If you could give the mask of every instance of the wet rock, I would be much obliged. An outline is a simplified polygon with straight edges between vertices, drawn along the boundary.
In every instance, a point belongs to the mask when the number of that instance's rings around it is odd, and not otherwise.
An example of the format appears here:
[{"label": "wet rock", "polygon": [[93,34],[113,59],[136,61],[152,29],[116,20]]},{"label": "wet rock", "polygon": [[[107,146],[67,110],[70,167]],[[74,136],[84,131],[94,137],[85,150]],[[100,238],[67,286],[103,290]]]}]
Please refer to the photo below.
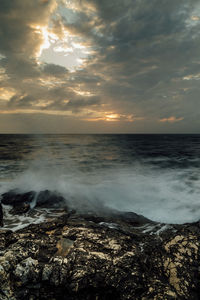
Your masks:
[{"label": "wet rock", "polygon": [[[47,190],[37,193],[33,191],[22,193],[20,191],[16,190],[12,190],[3,194],[1,197],[1,202],[3,205],[7,205],[12,206],[12,209],[8,212],[14,215],[19,215],[24,214],[28,212],[31,214],[35,207],[44,208],[59,208],[64,207],[62,208],[67,208],[65,199],[58,193]],[[2,224],[3,214],[2,208],[0,205],[0,225]]]},{"label": "wet rock", "polygon": [[139,215],[133,212],[117,212],[119,211],[113,213],[115,214],[111,217],[114,219],[122,221],[134,226],[140,226],[148,223],[148,224],[152,223],[156,223],[145,217],[141,215]]},{"label": "wet rock", "polygon": [[34,191],[31,191],[26,193],[22,193],[17,190],[12,190],[8,192],[3,194],[2,195],[1,203],[5,205],[9,205],[16,206],[23,203],[29,203],[29,204],[33,201],[36,194]]},{"label": "wet rock", "polygon": [[38,261],[33,259],[30,257],[29,257],[17,264],[15,269],[13,273],[17,282],[20,282],[20,286],[22,283],[23,285],[29,283],[37,282],[39,277],[39,270],[37,269]]},{"label": "wet rock", "polygon": [[121,226],[121,230],[126,224],[126,227],[131,225],[135,227],[140,226],[146,225],[157,224],[156,223],[141,215],[139,215],[133,212],[121,212],[114,210],[109,209],[109,210],[101,212],[96,213],[92,212],[85,213],[83,214],[77,214],[78,217],[88,221],[90,221],[98,224],[105,225],[107,224],[108,227],[113,228],[119,229]]},{"label": "wet rock", "polygon": [[13,207],[10,212],[11,214],[16,215],[16,214],[19,215],[26,213],[30,210],[30,204],[28,203],[20,203],[17,205],[13,206]]},{"label": "wet rock", "polygon": [[0,227],[3,226],[3,212],[2,205],[0,202]]},{"label": "wet rock", "polygon": [[42,191],[37,195],[36,204],[37,207],[53,207],[66,205],[66,203],[65,198],[58,194],[58,193],[47,190],[43,191]]},{"label": "wet rock", "polygon": [[0,230],[0,254],[2,249],[3,251],[7,246],[8,244],[7,243],[9,239],[8,236],[13,232],[9,230],[8,231],[1,229]]},{"label": "wet rock", "polygon": [[[102,226],[101,219],[81,216],[75,213],[64,215],[60,218],[39,224],[33,224],[16,232],[10,232],[0,231],[1,246],[0,251],[0,299],[4,300],[33,299],[47,299],[51,300],[60,299],[92,299],[118,299],[122,300],[129,299],[199,299],[200,289],[200,226],[199,222],[191,224],[165,226],[148,222],[143,226],[139,226],[131,220],[138,215],[131,214],[118,218],[115,213],[115,226]],[[156,228],[147,233],[147,226]]]}]

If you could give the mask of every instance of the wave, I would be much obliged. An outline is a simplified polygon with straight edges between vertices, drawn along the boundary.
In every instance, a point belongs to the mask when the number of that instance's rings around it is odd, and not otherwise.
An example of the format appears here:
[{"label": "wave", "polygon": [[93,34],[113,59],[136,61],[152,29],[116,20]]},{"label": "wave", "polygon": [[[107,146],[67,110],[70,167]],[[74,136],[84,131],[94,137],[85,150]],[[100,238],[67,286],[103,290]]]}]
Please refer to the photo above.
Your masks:
[{"label": "wave", "polygon": [[66,200],[68,206],[77,210],[104,210],[111,208],[123,211],[132,211],[142,215],[154,221],[166,223],[183,223],[196,221],[200,219],[200,203],[199,201],[200,191],[199,187],[200,179],[197,169],[190,168],[186,170],[174,169],[167,169],[165,170],[137,163],[128,167],[119,167],[103,170],[90,170],[90,172],[82,172],[72,161],[68,160],[66,165],[52,160],[42,158],[39,160],[35,160],[27,170],[17,175],[14,180],[1,183],[0,190],[1,194],[12,189],[17,189],[23,192],[34,191],[38,192],[43,190],[58,191]]}]

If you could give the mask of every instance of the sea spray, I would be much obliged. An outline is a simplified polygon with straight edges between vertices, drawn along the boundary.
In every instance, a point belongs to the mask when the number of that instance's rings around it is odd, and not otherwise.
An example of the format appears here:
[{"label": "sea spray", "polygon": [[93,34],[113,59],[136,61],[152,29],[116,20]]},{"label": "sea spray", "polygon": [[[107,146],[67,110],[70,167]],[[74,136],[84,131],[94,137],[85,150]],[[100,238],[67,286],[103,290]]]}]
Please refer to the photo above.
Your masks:
[{"label": "sea spray", "polygon": [[[79,211],[101,211],[110,208],[117,209],[121,211],[132,211],[143,215],[155,221],[170,223],[180,223],[196,221],[200,219],[200,206],[199,202],[200,190],[200,178],[199,171],[200,165],[199,150],[200,139],[193,137],[188,137],[188,143],[184,142],[188,147],[183,151],[181,145],[182,137],[154,136],[149,137],[145,136],[75,136],[63,135],[59,136],[42,136],[43,143],[40,139],[16,137],[12,149],[6,152],[6,159],[2,158],[3,164],[10,166],[5,176],[1,175],[0,194],[13,189],[17,189],[22,192],[34,191],[38,193],[45,190],[56,191],[64,197],[68,206]],[[18,160],[16,152],[13,160],[13,149],[18,149]],[[20,150],[15,147],[20,143]],[[12,137],[8,137],[9,141],[15,139]],[[24,150],[25,145],[28,150]]]},{"label": "sea spray", "polygon": [[[6,186],[6,190],[17,189],[22,192],[35,191],[36,195],[31,206],[35,206],[38,193],[45,190],[55,191],[61,194],[66,200],[68,206],[79,211],[91,210],[96,211],[106,209],[106,207],[117,209],[121,211],[132,211],[143,215],[155,221],[170,223],[178,223],[191,222],[199,219],[200,211],[198,181],[189,182],[188,175],[185,171],[169,170],[162,171],[155,169],[146,168],[140,165],[128,168],[117,168],[104,171],[102,170],[96,174],[82,173],[78,171],[66,168],[65,172],[59,172],[59,170],[51,168],[51,173],[45,166],[43,169],[40,163],[40,168],[36,169],[35,168],[27,170]],[[183,180],[184,176],[187,180]]]}]

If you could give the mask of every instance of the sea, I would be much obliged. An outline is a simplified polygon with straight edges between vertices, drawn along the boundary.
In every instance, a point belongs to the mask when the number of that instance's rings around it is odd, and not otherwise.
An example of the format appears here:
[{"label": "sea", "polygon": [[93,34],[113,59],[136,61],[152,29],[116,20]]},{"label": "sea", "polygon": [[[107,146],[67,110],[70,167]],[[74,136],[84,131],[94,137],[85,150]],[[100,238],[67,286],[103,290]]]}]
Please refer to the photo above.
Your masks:
[{"label": "sea", "polygon": [[[200,134],[194,134],[84,134],[30,135],[0,134],[0,197],[5,192],[16,189],[22,192],[35,191],[37,192],[47,190],[60,193],[66,200],[68,207],[79,211],[86,210],[94,211],[112,209],[140,214],[154,221],[166,223],[181,224],[187,222],[192,222],[200,220]],[[38,222],[42,220],[42,213],[31,218],[25,216],[15,220],[16,226],[20,223]],[[14,217],[4,208],[10,221]]]}]

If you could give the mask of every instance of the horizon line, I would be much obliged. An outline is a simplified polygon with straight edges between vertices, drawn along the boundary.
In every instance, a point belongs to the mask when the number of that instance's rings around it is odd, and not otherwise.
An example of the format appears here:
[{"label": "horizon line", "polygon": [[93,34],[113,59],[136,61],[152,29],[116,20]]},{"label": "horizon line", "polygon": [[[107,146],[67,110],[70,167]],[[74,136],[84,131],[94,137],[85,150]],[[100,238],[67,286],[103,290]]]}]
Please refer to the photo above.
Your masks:
[{"label": "horizon line", "polygon": [[0,135],[200,135],[200,133],[167,133],[153,133],[155,132],[149,133],[129,133],[123,132],[125,133],[0,133]]}]

